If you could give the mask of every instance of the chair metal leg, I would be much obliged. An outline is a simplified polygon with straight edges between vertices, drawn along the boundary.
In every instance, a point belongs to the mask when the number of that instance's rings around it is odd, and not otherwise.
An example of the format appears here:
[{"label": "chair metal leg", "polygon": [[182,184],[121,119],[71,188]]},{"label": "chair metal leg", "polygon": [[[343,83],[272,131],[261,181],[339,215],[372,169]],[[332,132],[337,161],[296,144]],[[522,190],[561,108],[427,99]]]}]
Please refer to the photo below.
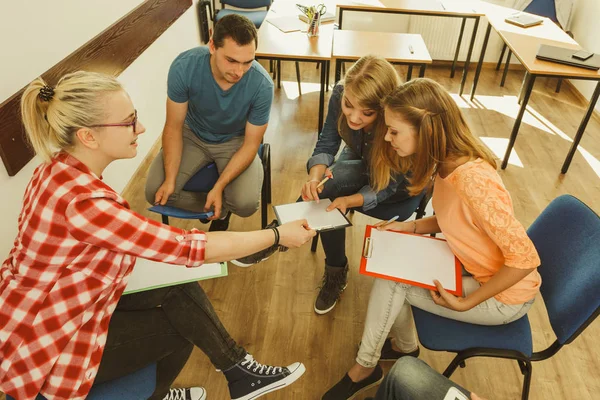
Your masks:
[{"label": "chair metal leg", "polygon": [[458,367],[462,364],[464,365],[464,359],[461,353],[458,353],[455,357],[447,367],[443,374],[445,377],[450,378],[451,376]]},{"label": "chair metal leg", "polygon": [[521,370],[524,375],[524,379],[522,393],[522,400],[528,400],[530,389],[531,380],[532,372],[532,365],[530,361],[522,361],[518,360]]},{"label": "chair metal leg", "polygon": [[295,64],[297,81],[299,93],[299,95],[302,95],[301,89],[301,85],[300,68],[298,60],[297,62],[296,60]]},{"label": "chair metal leg", "polygon": [[510,49],[508,52],[507,58],[504,69],[502,79],[500,85],[502,87],[504,87],[505,82],[507,74],[509,68],[512,52]]},{"label": "chair metal leg", "polygon": [[162,221],[163,224],[168,225],[169,225],[169,217],[166,215],[161,215]]},{"label": "chair metal leg", "polygon": [[319,241],[319,234],[317,231],[317,234],[313,237],[311,245],[311,252],[316,252],[318,243]]},{"label": "chair metal leg", "polygon": [[498,71],[499,70],[503,60],[505,52],[507,48],[507,46],[504,42],[500,57],[499,58],[498,62],[496,66],[496,70]]}]

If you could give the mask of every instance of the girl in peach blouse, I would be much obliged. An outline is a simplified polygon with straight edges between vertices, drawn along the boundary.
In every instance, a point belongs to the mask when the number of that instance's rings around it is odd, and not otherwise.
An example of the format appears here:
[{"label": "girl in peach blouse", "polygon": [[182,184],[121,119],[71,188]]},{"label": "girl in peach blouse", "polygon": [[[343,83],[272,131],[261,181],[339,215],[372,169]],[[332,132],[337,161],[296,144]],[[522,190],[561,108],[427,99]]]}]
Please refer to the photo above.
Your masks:
[{"label": "girl in peach blouse", "polygon": [[463,265],[462,298],[449,294],[434,280],[438,292],[389,280],[375,279],[370,297],[362,340],[355,364],[344,377],[323,396],[323,400],[351,399],[359,392],[378,384],[384,378],[378,360],[394,360],[406,355],[418,356],[419,349],[412,318],[411,306],[445,317],[474,324],[499,325],[517,320],[528,312],[540,287],[541,279],[537,269],[540,263],[538,254],[522,225],[515,218],[511,198],[496,170],[496,163],[492,154],[471,132],[456,104],[443,87],[430,79],[416,79],[400,86],[383,101],[387,131],[375,139],[374,156],[379,162],[372,172],[375,189],[387,187],[392,172],[412,171],[409,191],[416,194],[433,185],[433,204],[436,214],[422,220],[379,224],[378,229],[390,229],[420,234],[442,233],[452,251]]}]

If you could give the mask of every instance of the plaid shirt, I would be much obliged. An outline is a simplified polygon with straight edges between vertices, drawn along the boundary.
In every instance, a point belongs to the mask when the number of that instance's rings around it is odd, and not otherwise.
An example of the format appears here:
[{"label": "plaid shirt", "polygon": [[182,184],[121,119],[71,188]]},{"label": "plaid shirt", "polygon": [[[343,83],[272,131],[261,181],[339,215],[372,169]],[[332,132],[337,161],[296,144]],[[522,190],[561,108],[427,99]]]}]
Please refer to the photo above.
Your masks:
[{"label": "plaid shirt", "polygon": [[39,165],[25,192],[24,203],[18,222],[18,234],[8,258],[0,268],[0,390],[20,400],[34,399],[39,392],[48,399],[84,399],[92,386],[98,370],[106,341],[110,319],[135,264],[136,257],[189,266],[200,266],[204,261],[206,235],[198,230],[187,231],[163,225],[131,211],[126,201],[98,178],[82,163],[66,153],[60,153],[51,162]]}]

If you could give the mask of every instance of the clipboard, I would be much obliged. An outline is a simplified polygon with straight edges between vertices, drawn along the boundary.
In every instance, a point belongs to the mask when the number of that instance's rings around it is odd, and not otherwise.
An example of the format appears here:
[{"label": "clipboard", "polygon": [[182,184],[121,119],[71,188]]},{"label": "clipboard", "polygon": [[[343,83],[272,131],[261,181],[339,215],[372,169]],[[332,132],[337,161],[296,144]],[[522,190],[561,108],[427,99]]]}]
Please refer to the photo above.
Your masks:
[{"label": "clipboard", "polygon": [[329,199],[320,199],[319,203],[313,201],[299,202],[282,205],[273,206],[276,217],[279,223],[282,224],[300,219],[307,219],[310,228],[319,232],[323,232],[350,227],[352,224],[342,212],[338,208],[329,212],[324,210],[332,203]]},{"label": "clipboard", "polygon": [[364,275],[391,280],[437,291],[432,279],[438,279],[447,291],[457,296],[462,296],[462,269],[460,261],[452,253],[445,240],[438,238],[397,231],[378,231],[376,227],[368,225],[365,234],[359,272]]},{"label": "clipboard", "polygon": [[127,285],[123,294],[125,295],[154,289],[192,282],[226,276],[228,275],[227,263],[219,263],[205,264],[198,267],[189,267],[170,264],[161,262],[138,258],[131,274]]}]

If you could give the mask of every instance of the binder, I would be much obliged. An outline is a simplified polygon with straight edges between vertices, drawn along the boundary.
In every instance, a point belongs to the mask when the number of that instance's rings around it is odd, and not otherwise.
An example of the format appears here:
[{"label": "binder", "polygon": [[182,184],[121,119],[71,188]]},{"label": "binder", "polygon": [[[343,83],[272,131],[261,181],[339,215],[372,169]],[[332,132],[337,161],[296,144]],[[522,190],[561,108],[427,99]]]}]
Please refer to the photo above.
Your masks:
[{"label": "binder", "polygon": [[572,56],[574,54],[580,51],[580,50],[541,44],[536,55],[536,59],[564,64],[572,66],[584,68],[592,70],[600,70],[600,54],[595,54],[586,60],[580,60]]},{"label": "binder", "polygon": [[365,234],[359,272],[364,275],[391,280],[437,291],[432,279],[438,279],[447,291],[457,296],[462,296],[462,271],[461,264],[451,251],[445,240],[438,238],[397,231],[378,231],[376,227],[368,225]]},{"label": "binder", "polygon": [[273,206],[276,217],[279,223],[282,224],[296,220],[302,219],[306,219],[310,228],[320,232],[324,232],[332,230],[345,228],[352,225],[343,213],[337,209],[327,212],[326,209],[332,202],[328,199],[321,199],[318,203],[314,201],[300,202],[292,203],[283,205]]}]

